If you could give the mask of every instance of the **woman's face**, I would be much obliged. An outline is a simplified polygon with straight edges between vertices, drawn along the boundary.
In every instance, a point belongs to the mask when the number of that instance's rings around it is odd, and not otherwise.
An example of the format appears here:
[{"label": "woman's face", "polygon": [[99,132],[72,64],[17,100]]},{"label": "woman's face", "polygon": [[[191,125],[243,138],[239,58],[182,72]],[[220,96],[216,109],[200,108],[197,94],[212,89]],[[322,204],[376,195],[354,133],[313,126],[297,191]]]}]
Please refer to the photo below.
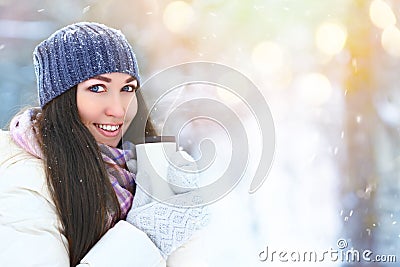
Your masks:
[{"label": "woman's face", "polygon": [[137,104],[136,93],[137,83],[136,79],[128,74],[122,73],[109,73],[102,74],[82,82],[77,85],[77,105],[79,114],[82,122],[90,131],[98,143],[106,144],[113,147],[117,146],[122,137],[122,133],[127,128],[137,112]]}]

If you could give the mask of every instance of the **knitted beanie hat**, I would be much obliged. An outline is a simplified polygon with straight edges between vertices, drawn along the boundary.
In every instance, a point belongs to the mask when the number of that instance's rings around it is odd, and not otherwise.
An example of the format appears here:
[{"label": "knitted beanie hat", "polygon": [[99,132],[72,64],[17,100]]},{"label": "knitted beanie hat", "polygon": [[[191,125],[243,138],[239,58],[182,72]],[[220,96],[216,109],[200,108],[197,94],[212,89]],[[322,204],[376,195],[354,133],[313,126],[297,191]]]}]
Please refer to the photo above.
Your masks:
[{"label": "knitted beanie hat", "polygon": [[41,107],[45,106],[48,102],[60,95],[79,83],[100,74],[116,72],[126,73],[136,78],[140,86],[140,80],[136,58],[131,46],[124,35],[119,31],[98,23],[81,22],[69,25],[53,33],[50,37],[39,44],[35,49],[33,53],[33,61],[37,82],[38,93]]}]

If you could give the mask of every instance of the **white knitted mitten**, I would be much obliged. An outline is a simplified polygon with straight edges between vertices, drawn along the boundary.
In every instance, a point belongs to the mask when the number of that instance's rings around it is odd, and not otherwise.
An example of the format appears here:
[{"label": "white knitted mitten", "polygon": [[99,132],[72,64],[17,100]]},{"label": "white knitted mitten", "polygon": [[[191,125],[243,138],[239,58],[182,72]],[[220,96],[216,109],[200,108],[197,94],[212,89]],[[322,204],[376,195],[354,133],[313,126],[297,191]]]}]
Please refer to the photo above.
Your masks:
[{"label": "white knitted mitten", "polygon": [[[159,249],[164,258],[167,258],[173,251],[187,242],[191,237],[195,231],[200,229],[205,226],[208,220],[208,213],[205,206],[195,207],[185,207],[179,206],[180,199],[176,196],[176,201],[172,199],[167,200],[170,202],[174,202],[177,206],[155,201],[138,208],[131,209],[127,216],[127,221],[146,233],[153,242]],[[192,201],[196,201],[195,196]],[[186,200],[184,204],[188,204]]]},{"label": "white knitted mitten", "polygon": [[[175,166],[169,165],[167,171],[167,179],[170,184],[173,195],[161,202],[155,200],[142,190],[141,186],[137,186],[132,207],[127,216],[126,220],[147,234],[152,241],[159,249],[164,258],[167,258],[173,251],[187,242],[196,230],[200,229],[207,224],[209,217],[207,206],[201,205],[202,199],[194,193],[193,189],[197,188],[198,176],[196,172],[189,172],[181,170],[180,167],[185,167],[185,170],[196,170],[195,162],[182,161],[180,162],[175,162]],[[137,175],[137,181],[140,180],[143,170],[140,170]],[[176,152],[179,158],[178,153],[182,156],[182,152]],[[188,157],[187,153],[184,157]]]}]

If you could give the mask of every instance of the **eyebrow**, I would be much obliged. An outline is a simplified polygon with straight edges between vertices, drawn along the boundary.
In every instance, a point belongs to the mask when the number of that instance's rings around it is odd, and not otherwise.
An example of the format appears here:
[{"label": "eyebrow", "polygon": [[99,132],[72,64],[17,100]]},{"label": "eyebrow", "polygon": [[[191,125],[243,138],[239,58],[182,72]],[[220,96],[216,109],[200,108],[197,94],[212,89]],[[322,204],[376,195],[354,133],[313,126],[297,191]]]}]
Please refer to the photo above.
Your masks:
[{"label": "eyebrow", "polygon": [[99,76],[95,76],[91,79],[95,79],[99,80],[109,83],[112,81],[111,79],[104,76],[98,75]]},{"label": "eyebrow", "polygon": [[135,79],[137,78],[131,77],[127,79],[126,82],[127,83],[137,80]]},{"label": "eyebrow", "polygon": [[[95,79],[103,81],[109,83],[113,80],[109,78],[101,75],[96,75],[98,76],[95,76],[91,79]],[[136,80],[136,78],[132,77],[130,77],[124,82],[128,83]]]}]

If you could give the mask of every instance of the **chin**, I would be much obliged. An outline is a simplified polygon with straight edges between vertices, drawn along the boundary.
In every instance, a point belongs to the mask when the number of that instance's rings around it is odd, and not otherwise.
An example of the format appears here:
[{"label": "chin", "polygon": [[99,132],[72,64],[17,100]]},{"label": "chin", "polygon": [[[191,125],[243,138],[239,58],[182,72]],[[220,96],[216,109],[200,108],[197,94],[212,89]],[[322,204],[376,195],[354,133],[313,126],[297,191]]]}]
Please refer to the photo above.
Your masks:
[{"label": "chin", "polygon": [[109,142],[111,141],[107,142],[103,142],[103,144],[104,144],[111,147],[117,147],[117,146],[119,142],[115,141]]}]

